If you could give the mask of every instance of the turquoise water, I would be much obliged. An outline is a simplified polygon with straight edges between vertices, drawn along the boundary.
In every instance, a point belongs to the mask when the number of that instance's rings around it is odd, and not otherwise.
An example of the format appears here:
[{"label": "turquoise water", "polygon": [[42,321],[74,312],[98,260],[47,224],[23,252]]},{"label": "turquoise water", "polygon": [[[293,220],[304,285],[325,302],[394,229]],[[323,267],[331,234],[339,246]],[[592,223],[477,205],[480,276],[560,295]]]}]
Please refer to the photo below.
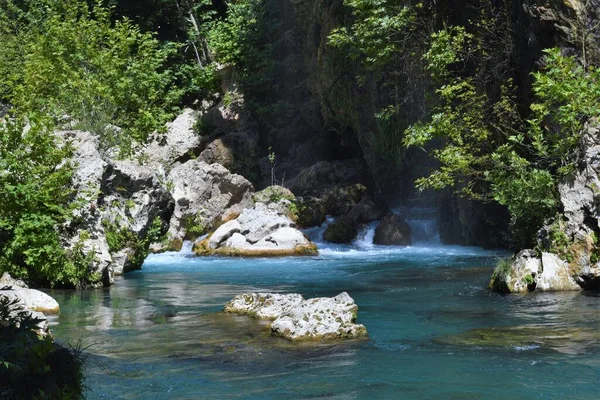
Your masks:
[{"label": "turquoise water", "polygon": [[[196,258],[188,255],[168,253],[149,257],[142,270],[124,276],[108,289],[86,292],[53,291],[53,295],[61,304],[61,315],[52,320],[52,329],[58,341],[73,342],[83,336],[91,354],[88,382],[90,399],[507,399],[600,399],[600,298],[591,293],[563,293],[501,296],[485,289],[498,256],[505,255],[474,248],[421,244],[405,249],[368,246],[368,237],[354,246],[325,247],[318,257],[275,259]],[[331,296],[347,290],[359,306],[358,322],[367,326],[369,340],[297,345],[268,335],[268,329],[257,320],[220,313],[224,303],[240,292],[257,291],[298,292],[306,297]]]}]

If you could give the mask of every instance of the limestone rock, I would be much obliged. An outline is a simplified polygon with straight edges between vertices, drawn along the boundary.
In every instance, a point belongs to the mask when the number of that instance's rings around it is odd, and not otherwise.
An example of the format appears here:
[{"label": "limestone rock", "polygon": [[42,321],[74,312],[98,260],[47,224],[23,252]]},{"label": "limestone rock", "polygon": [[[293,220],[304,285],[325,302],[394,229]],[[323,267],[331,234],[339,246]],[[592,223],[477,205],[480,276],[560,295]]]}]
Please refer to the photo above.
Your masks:
[{"label": "limestone rock", "polygon": [[255,203],[253,207],[245,209],[236,219],[228,222],[219,227],[207,238],[195,244],[194,251],[199,255],[253,256],[313,255],[317,253],[315,245],[301,232],[296,229],[294,223],[280,210],[271,207],[274,203],[268,206],[263,203]]},{"label": "limestone rock", "polygon": [[263,203],[256,203],[252,208],[248,208],[244,210],[237,220],[242,227],[242,233],[251,244],[256,243],[268,235],[283,227],[290,227],[294,226],[293,222],[288,218],[275,210],[269,208]]},{"label": "limestone rock", "polygon": [[344,292],[333,298],[320,298],[308,299],[293,307],[274,321],[271,326],[271,331],[274,336],[280,336],[291,340],[295,340],[355,338],[367,335],[366,327],[355,323],[358,311],[358,307],[348,293]]},{"label": "limestone rock", "polygon": [[570,275],[566,263],[560,259],[557,255],[550,253],[542,253],[541,261],[542,267],[542,271],[536,279],[536,291],[555,291],[578,290],[582,289],[576,283]]},{"label": "limestone rock", "polygon": [[187,108],[172,122],[167,124],[167,132],[163,134],[156,134],[142,153],[142,158],[149,159],[144,163],[149,165],[162,177],[166,176],[169,170],[178,164],[187,160],[190,156],[196,152],[201,143],[201,136],[195,129],[199,116],[197,111]]},{"label": "limestone rock", "polygon": [[219,227],[209,238],[209,244],[210,248],[215,249],[219,247],[222,243],[228,239],[234,234],[240,232],[241,228],[240,222],[236,220],[232,220],[227,222]]},{"label": "limestone rock", "polygon": [[514,257],[511,262],[500,264],[495,271],[490,282],[490,288],[498,292],[509,293],[520,293],[535,290],[536,280],[542,269],[542,264],[540,259],[534,250],[523,250]]},{"label": "limestone rock", "polygon": [[225,305],[225,312],[251,316],[257,318],[272,320],[271,330],[272,336],[278,336],[293,340],[321,340],[362,337],[367,335],[366,327],[355,323],[358,311],[358,307],[347,293],[343,292],[337,296],[330,298],[316,298],[305,300],[298,294],[247,293],[239,295]]},{"label": "limestone rock", "polygon": [[373,240],[373,244],[386,245],[407,246],[412,244],[411,233],[411,228],[402,217],[390,213],[383,218],[376,228]]},{"label": "limestone rock", "polygon": [[275,320],[280,316],[290,311],[295,306],[304,301],[303,297],[298,294],[257,293],[244,293],[236,296],[224,306],[224,312],[246,315],[258,318]]},{"label": "limestone rock", "polygon": [[582,134],[579,168],[573,176],[565,178],[558,186],[559,194],[567,222],[565,233],[575,239],[580,239],[594,231],[600,230],[600,122],[593,120],[587,124]]},{"label": "limestone rock", "polygon": [[21,280],[15,279],[7,272],[4,272],[0,278],[0,288],[7,286],[9,286],[13,288],[23,288],[27,289],[28,287],[26,283]]},{"label": "limestone rock", "polygon": [[73,188],[76,193],[76,199],[82,206],[74,211],[70,222],[65,230],[60,232],[64,247],[68,250],[78,246],[85,254],[93,254],[94,259],[89,268],[92,273],[98,275],[106,286],[113,282],[112,258],[101,221],[100,208],[98,204],[98,197],[101,192],[102,179],[107,164],[100,153],[98,139],[88,132],[78,131],[58,131],[57,135],[72,143],[74,150],[74,160],[76,167],[73,178]]},{"label": "limestone rock", "polygon": [[224,215],[232,215],[231,209],[240,209],[251,204],[252,184],[240,175],[232,174],[224,167],[218,164],[209,164],[196,160],[191,160],[173,169],[167,178],[168,184],[171,188],[171,192],[175,200],[175,209],[170,222],[169,238],[193,239],[199,236],[204,231],[210,230],[213,226],[218,225]]}]

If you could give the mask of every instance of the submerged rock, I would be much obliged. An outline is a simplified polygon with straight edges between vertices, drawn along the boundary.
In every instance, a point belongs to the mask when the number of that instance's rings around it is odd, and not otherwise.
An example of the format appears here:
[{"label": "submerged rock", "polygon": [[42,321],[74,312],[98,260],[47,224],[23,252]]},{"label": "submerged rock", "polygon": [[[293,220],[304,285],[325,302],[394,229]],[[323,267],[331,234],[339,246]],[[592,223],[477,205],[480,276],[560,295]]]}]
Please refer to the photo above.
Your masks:
[{"label": "submerged rock", "polygon": [[358,307],[347,293],[343,292],[337,296],[330,298],[323,297],[305,300],[298,294],[247,293],[239,295],[225,305],[225,312],[251,316],[257,318],[273,320],[271,327],[271,334],[293,340],[320,340],[363,337],[367,335],[366,327],[355,323],[358,311]]},{"label": "submerged rock", "polygon": [[286,215],[285,211],[271,204],[268,206],[263,203],[255,203],[253,207],[244,209],[237,219],[224,223],[205,239],[195,244],[194,250],[197,255],[253,256],[278,256],[301,255],[312,255],[317,254],[316,246],[301,232],[297,230],[293,221]]},{"label": "submerged rock", "polygon": [[376,228],[373,240],[373,244],[384,245],[408,246],[412,244],[411,233],[411,228],[402,217],[390,213],[383,218]]}]

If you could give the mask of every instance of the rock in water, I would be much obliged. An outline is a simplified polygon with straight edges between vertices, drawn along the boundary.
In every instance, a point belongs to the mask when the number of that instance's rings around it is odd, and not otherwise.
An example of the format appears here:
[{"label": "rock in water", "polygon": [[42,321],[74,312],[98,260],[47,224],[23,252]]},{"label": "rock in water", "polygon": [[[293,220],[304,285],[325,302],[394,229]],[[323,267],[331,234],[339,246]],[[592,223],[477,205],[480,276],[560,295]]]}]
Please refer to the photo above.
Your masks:
[{"label": "rock in water", "polygon": [[218,228],[207,238],[195,244],[194,251],[199,255],[250,256],[278,256],[311,255],[317,254],[316,246],[301,232],[297,230],[294,223],[287,215],[286,207],[281,206],[281,202],[289,202],[285,198],[279,202],[269,204],[257,203],[251,208],[244,209],[237,219],[225,223]]},{"label": "rock in water", "polygon": [[333,298],[317,298],[306,300],[294,307],[288,312],[276,319],[271,326],[271,331],[274,336],[279,336],[293,340],[322,339],[356,338],[368,335],[366,329],[363,325],[355,323],[358,311],[358,307],[348,293],[344,292]]},{"label": "rock in water", "polygon": [[270,327],[272,335],[286,338],[292,340],[321,340],[351,338],[357,338],[367,336],[367,330],[363,325],[355,323],[358,311],[358,307],[347,293],[343,292],[337,296],[330,298],[316,298],[305,300],[298,294],[249,293],[238,295],[225,306],[226,312],[252,316],[257,318],[274,320]]},{"label": "rock in water", "polygon": [[298,305],[305,300],[298,294],[257,293],[247,293],[235,296],[232,300],[225,305],[224,310],[225,312],[243,315],[247,315],[258,318],[275,320],[280,316],[290,311],[293,307]]},{"label": "rock in water", "polygon": [[342,216],[337,219],[333,222],[327,226],[323,236],[324,240],[333,243],[345,244],[350,243],[355,240],[358,234],[358,230],[356,222],[351,218],[347,216]]},{"label": "rock in water", "polygon": [[373,240],[373,244],[385,245],[407,246],[412,244],[411,235],[411,229],[404,219],[397,215],[393,214],[389,214],[384,217],[376,228]]}]

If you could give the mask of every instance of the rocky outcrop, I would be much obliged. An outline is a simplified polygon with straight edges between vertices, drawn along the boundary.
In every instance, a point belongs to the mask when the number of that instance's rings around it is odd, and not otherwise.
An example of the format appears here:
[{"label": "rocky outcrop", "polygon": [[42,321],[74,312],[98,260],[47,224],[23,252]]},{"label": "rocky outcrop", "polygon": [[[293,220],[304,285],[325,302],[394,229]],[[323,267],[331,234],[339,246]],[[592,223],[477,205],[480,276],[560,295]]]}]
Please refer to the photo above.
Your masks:
[{"label": "rocky outcrop", "polygon": [[295,224],[286,214],[285,209],[276,203],[268,205],[261,203],[255,203],[253,207],[244,209],[242,213],[234,220],[224,223],[205,239],[195,244],[194,251],[199,255],[252,256],[278,256],[301,255],[313,255],[317,254],[316,246],[301,232],[295,228]]},{"label": "rocky outcrop", "polygon": [[167,124],[167,130],[166,133],[156,134],[150,142],[138,157],[143,159],[145,164],[150,166],[162,177],[166,176],[172,168],[194,156],[201,144],[202,139],[200,134],[197,130],[197,122],[200,116],[199,112],[191,109],[184,109],[182,113],[172,122]]},{"label": "rocky outcrop", "polygon": [[245,207],[251,205],[251,196],[253,192],[253,185],[243,177],[229,172],[226,168],[219,164],[209,164],[196,160],[191,160],[173,169],[167,179],[170,190],[175,200],[175,209],[170,221],[170,228],[168,234],[169,240],[192,240],[229,219],[237,217]]},{"label": "rocky outcrop", "polygon": [[395,214],[390,213],[385,216],[378,225],[375,230],[373,241],[374,244],[383,245],[408,246],[412,244],[411,229],[407,222],[401,217]]},{"label": "rocky outcrop", "polygon": [[166,232],[175,204],[173,198],[151,169],[130,161],[116,161],[110,160],[103,174],[101,186],[101,194],[98,199],[98,205],[101,211],[101,223],[107,236],[109,248],[112,259],[112,269],[115,274],[119,274],[140,268],[147,254],[150,242],[157,239]]},{"label": "rocky outcrop", "polygon": [[501,264],[494,273],[490,287],[498,291],[510,292],[565,290],[600,289],[600,248],[598,238],[600,234],[600,123],[595,120],[589,122],[583,130],[576,171],[559,184],[559,196],[563,209],[563,214],[558,218],[550,222],[538,232],[538,253],[531,250],[523,251],[513,258],[510,264]]},{"label": "rocky outcrop", "polygon": [[288,312],[294,307],[298,305],[304,301],[303,297],[299,294],[256,293],[244,293],[236,296],[224,306],[224,311],[228,313],[232,313],[240,315],[246,315],[261,319],[275,320],[280,316]]},{"label": "rocky outcrop", "polygon": [[300,227],[305,228],[320,226],[326,221],[326,215],[323,201],[314,197],[307,196],[305,197],[298,197],[296,200],[296,204],[298,213],[296,221]]},{"label": "rocky outcrop", "polygon": [[89,133],[78,131],[63,131],[56,134],[73,144],[75,170],[73,181],[77,203],[81,205],[74,211],[71,220],[61,230],[61,237],[66,250],[82,252],[89,261],[89,269],[90,283],[94,285],[101,283],[108,285],[112,283],[114,274],[118,274],[141,267],[152,237],[164,233],[174,207],[173,199],[152,169],[140,165],[132,161],[117,161],[109,159],[100,152],[97,139]]},{"label": "rocky outcrop", "polygon": [[328,242],[342,244],[347,244],[353,242],[356,238],[358,234],[358,228],[356,222],[351,218],[347,216],[343,216],[338,218],[333,222],[328,225],[323,235],[324,240]]},{"label": "rocky outcrop", "polygon": [[330,298],[316,298],[304,300],[299,294],[290,294],[286,295],[263,293],[250,293],[237,296],[224,307],[226,312],[252,316],[258,318],[273,320],[270,334],[295,341],[306,340],[321,340],[365,337],[367,333],[365,326],[356,323],[358,307],[347,293],[343,292],[337,296]]}]

